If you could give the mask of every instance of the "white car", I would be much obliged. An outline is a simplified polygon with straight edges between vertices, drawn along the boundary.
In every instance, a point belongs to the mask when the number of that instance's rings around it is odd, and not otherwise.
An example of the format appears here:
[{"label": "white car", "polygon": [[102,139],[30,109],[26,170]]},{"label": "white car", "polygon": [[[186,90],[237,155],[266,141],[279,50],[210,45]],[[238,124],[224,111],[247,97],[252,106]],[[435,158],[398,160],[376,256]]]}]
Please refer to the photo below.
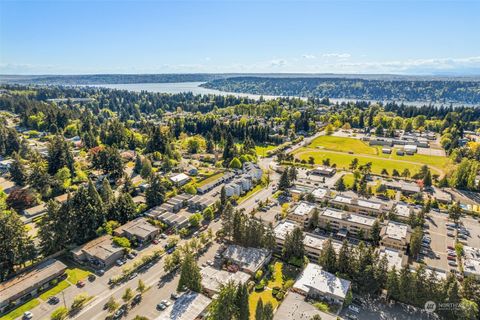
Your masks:
[{"label": "white car", "polygon": [[24,312],[23,317],[23,319],[31,319],[33,318],[33,314],[29,311],[25,311],[27,312]]}]

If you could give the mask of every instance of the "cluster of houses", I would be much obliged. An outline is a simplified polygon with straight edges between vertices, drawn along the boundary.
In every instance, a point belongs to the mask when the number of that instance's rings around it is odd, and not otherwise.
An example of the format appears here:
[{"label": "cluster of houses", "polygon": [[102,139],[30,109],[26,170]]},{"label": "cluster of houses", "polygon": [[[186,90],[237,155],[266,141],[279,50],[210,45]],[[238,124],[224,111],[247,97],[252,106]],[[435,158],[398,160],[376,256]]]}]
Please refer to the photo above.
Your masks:
[{"label": "cluster of houses", "polygon": [[390,154],[392,151],[391,147],[396,146],[401,146],[402,148],[397,148],[397,155],[405,155],[403,154],[412,155],[417,152],[417,148],[430,148],[430,140],[435,140],[435,134],[422,134],[412,133],[410,134],[404,133],[397,137],[393,138],[373,137],[366,135],[361,140],[368,141],[370,146],[383,146],[382,151],[383,153]]}]

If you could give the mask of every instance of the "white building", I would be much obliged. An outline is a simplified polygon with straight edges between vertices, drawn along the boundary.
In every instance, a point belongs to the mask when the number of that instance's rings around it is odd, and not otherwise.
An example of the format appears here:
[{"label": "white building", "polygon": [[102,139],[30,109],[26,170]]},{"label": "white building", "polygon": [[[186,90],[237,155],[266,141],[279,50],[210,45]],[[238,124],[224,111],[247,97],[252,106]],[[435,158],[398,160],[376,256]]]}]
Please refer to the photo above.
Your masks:
[{"label": "white building", "polygon": [[189,176],[183,173],[181,173],[170,177],[170,180],[177,186],[182,186],[189,182],[191,179]]},{"label": "white building", "polygon": [[350,290],[351,282],[347,280],[338,277],[322,269],[322,267],[316,264],[309,263],[304,270],[293,286],[292,290],[308,297],[315,298],[322,298],[328,301],[340,304],[342,305]]},{"label": "white building", "polygon": [[289,214],[288,217],[291,220],[296,222],[302,226],[303,227],[307,227],[314,210],[316,209],[316,206],[307,202],[302,201],[296,206],[293,209]]},{"label": "white building", "polygon": [[475,276],[479,281],[480,279],[480,250],[479,248],[475,248],[468,246],[464,246],[463,249],[464,255],[463,259],[463,263],[464,275],[466,276],[471,275]]}]

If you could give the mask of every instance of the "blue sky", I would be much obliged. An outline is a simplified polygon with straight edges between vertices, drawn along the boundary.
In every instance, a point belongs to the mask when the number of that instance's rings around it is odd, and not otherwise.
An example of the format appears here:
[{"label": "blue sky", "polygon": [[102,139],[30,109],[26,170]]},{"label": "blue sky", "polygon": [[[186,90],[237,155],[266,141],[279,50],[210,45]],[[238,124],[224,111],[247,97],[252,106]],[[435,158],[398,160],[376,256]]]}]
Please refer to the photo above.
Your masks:
[{"label": "blue sky", "polygon": [[316,1],[245,1],[188,1],[85,1],[81,0],[45,1],[0,0],[0,74],[144,73],[225,72],[393,73],[402,74],[480,74],[480,1],[441,1],[388,0],[364,1],[360,0]]}]

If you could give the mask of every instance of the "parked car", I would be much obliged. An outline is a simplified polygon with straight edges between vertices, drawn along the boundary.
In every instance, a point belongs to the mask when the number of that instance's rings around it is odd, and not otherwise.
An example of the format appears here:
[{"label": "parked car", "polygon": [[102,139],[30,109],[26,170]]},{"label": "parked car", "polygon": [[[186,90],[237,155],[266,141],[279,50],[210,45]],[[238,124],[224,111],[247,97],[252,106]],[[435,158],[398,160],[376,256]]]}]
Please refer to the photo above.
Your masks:
[{"label": "parked car", "polygon": [[446,247],[448,248],[447,249],[451,250],[455,250],[456,249],[452,246],[450,245]]},{"label": "parked car", "polygon": [[33,318],[33,314],[29,311],[25,311],[27,312],[24,312],[23,317],[23,319],[31,319]]},{"label": "parked car", "polygon": [[77,281],[77,282],[76,286],[81,288],[85,286],[85,282],[83,281]]},{"label": "parked car", "polygon": [[58,298],[59,297],[53,296],[48,299],[48,303],[52,304],[56,304],[59,303],[60,299]]},{"label": "parked car", "polygon": [[166,305],[161,302],[162,303],[157,304],[157,309],[161,310],[165,310],[167,307]]},{"label": "parked car", "polygon": [[88,280],[91,282],[95,281],[96,277],[94,274],[90,274],[88,277]]},{"label": "parked car", "polygon": [[134,259],[135,257],[132,253],[128,253],[127,256],[128,259]]},{"label": "parked car", "polygon": [[116,265],[118,266],[122,266],[124,263],[121,259],[117,259],[116,261]]},{"label": "parked car", "polygon": [[105,270],[101,269],[99,270],[97,270],[96,273],[98,276],[103,276],[105,274]]},{"label": "parked car", "polygon": [[172,300],[176,300],[181,296],[177,293],[173,293],[172,292],[171,297]]},{"label": "parked car", "polygon": [[156,239],[155,239],[151,242],[154,244],[158,244],[160,242]]},{"label": "parked car", "polygon": [[131,274],[129,278],[129,280],[131,280],[138,276],[138,273],[135,272]]},{"label": "parked car", "polygon": [[163,232],[160,236],[160,238],[165,239],[167,239],[167,235],[164,233]]},{"label": "parked car", "polygon": [[114,319],[118,319],[122,317],[125,312],[125,309],[121,307],[122,308],[120,308],[114,312],[113,317]]},{"label": "parked car", "polygon": [[454,234],[451,232],[447,232],[447,236],[450,237],[454,237]]},{"label": "parked car", "polygon": [[456,258],[452,256],[447,256],[447,259],[452,261],[456,261]]},{"label": "parked car", "polygon": [[448,265],[456,267],[457,265],[457,263],[453,261],[449,261],[448,264]]},{"label": "parked car", "polygon": [[142,296],[141,294],[137,294],[132,300],[132,305],[136,305],[137,304],[142,300]]},{"label": "parked car", "polygon": [[171,305],[171,302],[167,300],[162,300],[161,303],[163,303],[166,307],[167,305],[167,307]]},{"label": "parked car", "polygon": [[346,315],[346,318],[350,320],[358,320],[358,317],[355,315],[350,313]]}]

